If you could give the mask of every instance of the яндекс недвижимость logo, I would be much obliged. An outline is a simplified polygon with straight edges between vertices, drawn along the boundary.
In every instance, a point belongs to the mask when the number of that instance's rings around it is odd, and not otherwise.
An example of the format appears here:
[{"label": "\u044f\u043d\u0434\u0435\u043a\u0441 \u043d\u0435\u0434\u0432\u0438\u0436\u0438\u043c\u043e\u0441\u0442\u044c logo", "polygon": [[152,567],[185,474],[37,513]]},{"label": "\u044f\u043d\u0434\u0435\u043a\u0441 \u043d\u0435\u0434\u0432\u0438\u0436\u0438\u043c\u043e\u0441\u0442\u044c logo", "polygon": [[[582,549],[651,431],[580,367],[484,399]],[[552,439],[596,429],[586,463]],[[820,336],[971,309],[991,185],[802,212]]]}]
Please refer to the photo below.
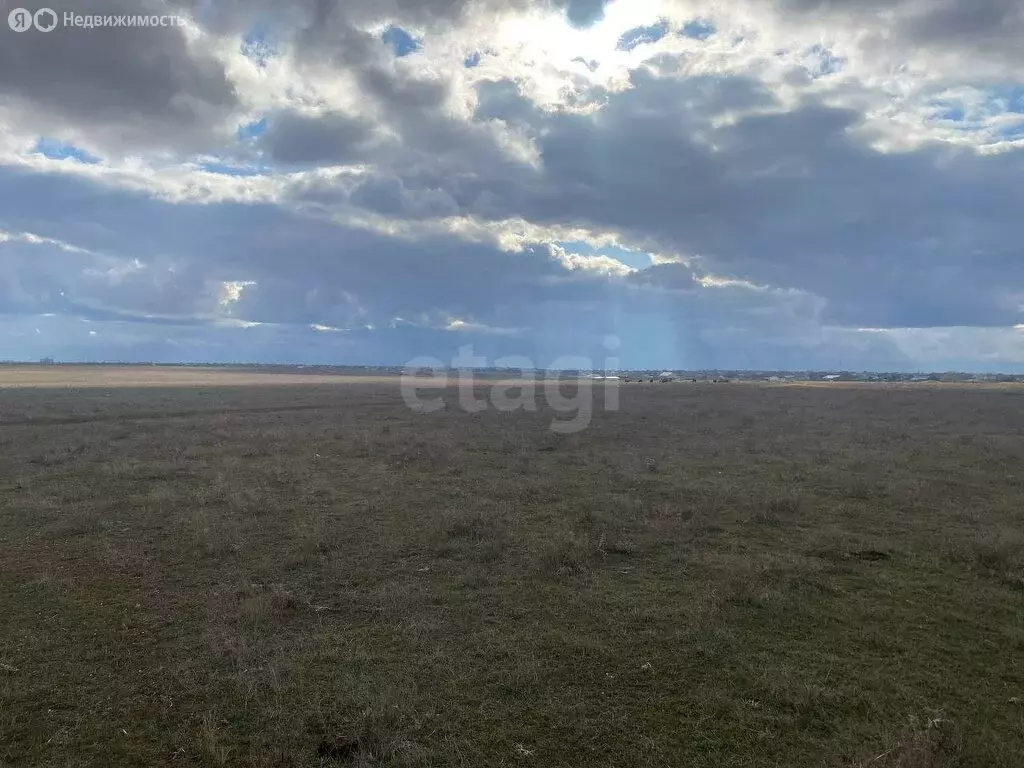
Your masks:
[{"label": "\u044f\u043d\u0434\u0435\u043a\u0441 \u043d\u0435\u0434\u0432\u0438\u0436\u0438\u043c\u043e\u0441\u0442\u044c logo", "polygon": [[41,32],[49,32],[55,29],[59,24],[66,28],[78,28],[87,30],[99,28],[134,28],[185,27],[188,22],[186,17],[177,15],[93,14],[79,14],[72,11],[64,11],[60,17],[52,8],[41,8],[33,12],[23,8],[15,8],[8,13],[8,25],[14,32],[24,32],[34,29]]},{"label": "\u044f\u043d\u0434\u0435\u043a\u0441 \u043d\u0435\u0434\u0432\u0438\u0436\u0438\u043c\u043e\u0441\u0442\u044c logo", "polygon": [[56,12],[48,8],[41,8],[34,12],[21,8],[14,8],[8,15],[8,24],[11,30],[18,32],[23,32],[34,28],[39,31],[48,32],[57,27],[58,19]]}]

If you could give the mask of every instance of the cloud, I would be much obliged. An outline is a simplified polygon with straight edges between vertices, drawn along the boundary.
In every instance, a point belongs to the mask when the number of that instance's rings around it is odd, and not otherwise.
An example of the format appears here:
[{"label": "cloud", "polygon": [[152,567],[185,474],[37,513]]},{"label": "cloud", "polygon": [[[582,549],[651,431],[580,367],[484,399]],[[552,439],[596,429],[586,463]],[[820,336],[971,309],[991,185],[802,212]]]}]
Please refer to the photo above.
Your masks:
[{"label": "cloud", "polygon": [[1019,303],[1007,289],[1023,278],[1013,235],[1013,210],[1024,201],[1014,181],[1024,161],[1024,151],[987,156],[928,144],[913,152],[885,153],[871,148],[866,137],[857,135],[863,117],[854,110],[829,106],[812,99],[788,110],[758,83],[746,78],[660,78],[636,70],[630,89],[611,95],[603,111],[592,115],[555,115],[525,110],[508,85],[486,85],[482,102],[493,116],[531,125],[544,171],[527,192],[517,186],[493,208],[499,216],[519,216],[534,221],[579,221],[657,243],[662,250],[699,254],[708,269],[765,283],[808,290],[830,300],[829,320],[864,325],[1014,324],[1020,316]]},{"label": "cloud", "polygon": [[259,138],[258,143],[273,161],[288,165],[295,164],[343,164],[360,160],[361,152],[372,142],[372,126],[365,121],[336,112],[313,116],[287,112],[276,118]]},{"label": "cloud", "polygon": [[1002,67],[1020,64],[1024,59],[1019,43],[1024,27],[1024,10],[1017,0],[980,0],[973,2],[958,0],[766,0],[784,17],[791,14],[826,25],[852,24],[864,30],[864,45],[869,50],[909,53],[913,47],[955,54],[957,63],[971,67]]},{"label": "cloud", "polygon": [[[186,27],[85,29],[4,35],[0,53],[0,312],[30,358],[49,350],[166,356],[387,360],[447,352],[466,339],[490,352],[551,358],[566,354],[603,355],[606,335],[622,338],[624,359],[652,367],[896,367],[931,362],[1016,365],[1024,286],[1018,231],[1024,149],[1019,117],[1021,7],[1008,2],[751,0],[727,6],[701,0],[553,0],[303,1],[230,0],[145,6],[189,17]],[[136,14],[140,6],[89,0],[76,13]],[[77,324],[102,325],[96,336],[69,332]]]},{"label": "cloud", "polygon": [[[5,29],[0,52],[0,91],[7,101],[2,116],[20,126],[51,135],[63,132],[90,139],[93,146],[113,151],[126,145],[135,148],[204,147],[215,139],[217,129],[238,107],[238,96],[220,60],[204,51],[203,42],[192,39],[184,28],[173,26],[125,29],[111,27],[77,28],[60,25],[44,36],[37,33],[14,34]],[[146,8],[125,0],[85,0],[74,5],[74,14],[135,15]],[[23,7],[35,11],[39,4],[25,3]]]}]

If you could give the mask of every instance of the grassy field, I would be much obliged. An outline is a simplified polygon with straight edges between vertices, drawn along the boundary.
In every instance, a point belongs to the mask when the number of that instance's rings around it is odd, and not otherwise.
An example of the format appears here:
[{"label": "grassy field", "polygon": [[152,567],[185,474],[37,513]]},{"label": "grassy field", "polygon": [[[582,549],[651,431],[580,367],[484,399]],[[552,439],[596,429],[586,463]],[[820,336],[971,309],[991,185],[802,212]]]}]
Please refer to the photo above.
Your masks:
[{"label": "grassy field", "polygon": [[622,385],[619,411],[596,410],[591,427],[576,434],[554,434],[551,410],[412,413],[394,382],[220,377],[151,379],[136,370],[98,380],[80,372],[72,387],[58,387],[61,372],[0,373],[0,497],[0,765],[7,766],[632,766],[1020,767],[1024,742],[1024,389],[1012,387],[912,386]]}]

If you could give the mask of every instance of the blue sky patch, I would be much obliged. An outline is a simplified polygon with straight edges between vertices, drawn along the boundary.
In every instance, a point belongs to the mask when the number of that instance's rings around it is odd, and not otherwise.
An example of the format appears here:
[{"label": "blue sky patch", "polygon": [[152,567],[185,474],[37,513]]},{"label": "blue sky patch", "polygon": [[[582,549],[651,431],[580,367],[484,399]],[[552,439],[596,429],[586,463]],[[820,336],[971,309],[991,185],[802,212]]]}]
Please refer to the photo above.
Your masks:
[{"label": "blue sky patch", "polygon": [[94,156],[82,149],[56,139],[41,137],[37,141],[33,151],[50,159],[61,160],[71,159],[86,164],[100,164],[100,158]]},{"label": "blue sky patch", "polygon": [[937,116],[938,119],[959,122],[966,120],[966,112],[962,106],[946,106]]},{"label": "blue sky patch", "polygon": [[988,130],[987,115],[979,114],[976,109],[971,108],[958,98],[940,98],[928,102],[927,106],[932,110],[926,121],[940,125],[947,130],[955,130],[967,134]]},{"label": "blue sky patch", "polygon": [[588,28],[604,18],[604,8],[608,0],[565,0],[561,4],[565,9],[566,17],[571,26],[580,29]]},{"label": "blue sky patch", "polygon": [[403,57],[413,53],[421,48],[421,41],[399,27],[391,25],[381,34],[381,39],[383,43],[391,47],[397,57]]},{"label": "blue sky patch", "polygon": [[1001,139],[1010,140],[1024,139],[1024,120],[1014,125],[1004,125],[999,131],[999,136]]},{"label": "blue sky patch", "polygon": [[1024,84],[1016,83],[1012,83],[997,87],[991,90],[992,97],[992,101],[1000,107],[1001,111],[1020,114],[1024,114]]},{"label": "blue sky patch", "polygon": [[207,162],[199,164],[199,168],[204,171],[217,174],[241,177],[248,177],[264,175],[269,172],[269,168],[265,166],[238,166],[227,163],[215,162]]},{"label": "blue sky patch", "polygon": [[841,71],[846,62],[845,58],[834,55],[830,49],[820,45],[816,45],[811,48],[810,53],[818,58],[818,66],[815,74],[818,76],[823,76],[835,73]]},{"label": "blue sky patch", "polygon": [[699,40],[705,40],[714,35],[717,30],[716,26],[711,22],[698,19],[694,19],[686,23],[680,31],[681,36]]},{"label": "blue sky patch", "polygon": [[476,51],[465,58],[464,65],[467,68],[473,68],[479,66],[482,60],[482,52]]},{"label": "blue sky patch", "polygon": [[588,60],[580,56],[572,59],[573,62],[577,62],[583,64],[589,71],[594,72],[599,68],[600,62],[596,60]]},{"label": "blue sky patch", "polygon": [[254,62],[259,68],[264,68],[269,60],[277,54],[277,47],[270,38],[266,25],[262,23],[257,23],[244,38],[240,47],[241,53]]},{"label": "blue sky patch", "polygon": [[266,118],[261,118],[260,120],[248,123],[239,127],[237,131],[237,137],[239,141],[250,141],[259,138],[262,134],[266,132],[268,125]]},{"label": "blue sky patch", "polygon": [[669,32],[669,24],[667,20],[662,20],[652,25],[635,27],[623,33],[618,40],[617,49],[621,51],[629,51],[640,45],[653,43],[662,39]]}]

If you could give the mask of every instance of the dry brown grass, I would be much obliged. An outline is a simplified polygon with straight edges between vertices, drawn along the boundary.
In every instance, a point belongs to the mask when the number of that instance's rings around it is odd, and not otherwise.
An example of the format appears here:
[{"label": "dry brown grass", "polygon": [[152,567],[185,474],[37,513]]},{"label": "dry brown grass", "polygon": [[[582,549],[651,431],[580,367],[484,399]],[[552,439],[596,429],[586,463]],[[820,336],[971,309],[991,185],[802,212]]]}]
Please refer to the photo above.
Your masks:
[{"label": "dry brown grass", "polygon": [[0,398],[0,765],[421,766],[886,766],[906,768],[1019,766],[1024,749],[1024,485],[1021,396],[1015,388],[702,385],[622,386],[620,412],[602,413],[579,435],[553,435],[550,411],[411,414],[392,381],[293,384],[275,386],[9,388]]}]

